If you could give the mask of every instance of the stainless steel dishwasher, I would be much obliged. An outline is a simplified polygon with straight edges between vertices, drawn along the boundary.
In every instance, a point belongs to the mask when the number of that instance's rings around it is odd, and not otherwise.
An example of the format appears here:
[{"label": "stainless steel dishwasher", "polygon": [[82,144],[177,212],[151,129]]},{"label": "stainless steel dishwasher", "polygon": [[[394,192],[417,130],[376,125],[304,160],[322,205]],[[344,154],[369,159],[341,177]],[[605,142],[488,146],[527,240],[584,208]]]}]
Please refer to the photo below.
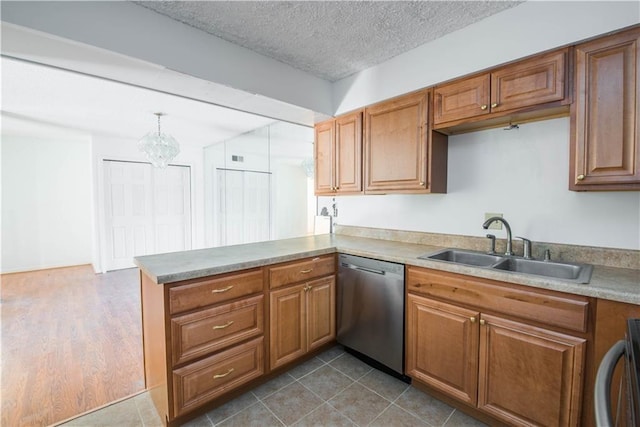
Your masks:
[{"label": "stainless steel dishwasher", "polygon": [[337,341],[347,348],[364,355],[388,368],[403,377],[404,345],[404,265],[344,254],[339,254],[339,271],[337,287]]}]

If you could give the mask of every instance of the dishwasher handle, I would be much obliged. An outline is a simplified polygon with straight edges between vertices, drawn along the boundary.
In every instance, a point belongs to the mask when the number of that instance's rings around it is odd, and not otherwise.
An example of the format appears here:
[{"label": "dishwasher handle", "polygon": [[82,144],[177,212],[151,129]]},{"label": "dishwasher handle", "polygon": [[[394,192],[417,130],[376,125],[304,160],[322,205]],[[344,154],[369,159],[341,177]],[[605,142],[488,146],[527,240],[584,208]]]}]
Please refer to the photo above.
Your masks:
[{"label": "dishwasher handle", "polygon": [[382,270],[377,270],[351,264],[342,263],[341,266],[347,268],[361,271],[380,275],[386,275],[386,272]]},{"label": "dishwasher handle", "polygon": [[624,340],[620,340],[610,348],[603,358],[597,372],[595,383],[594,397],[595,413],[595,422],[597,427],[607,427],[613,425],[613,417],[611,413],[611,401],[610,397],[611,389],[611,377],[618,361],[624,355],[626,348],[626,344]]}]

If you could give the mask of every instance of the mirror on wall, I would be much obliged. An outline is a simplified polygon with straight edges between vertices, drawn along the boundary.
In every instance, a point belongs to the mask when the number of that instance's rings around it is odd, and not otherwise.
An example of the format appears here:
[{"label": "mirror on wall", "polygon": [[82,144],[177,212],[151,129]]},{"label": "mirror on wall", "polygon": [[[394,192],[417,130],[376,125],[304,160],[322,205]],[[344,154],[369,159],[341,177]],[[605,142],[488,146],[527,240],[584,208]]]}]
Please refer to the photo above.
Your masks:
[{"label": "mirror on wall", "polygon": [[313,233],[313,223],[316,201],[313,190],[313,137],[313,128],[284,122],[276,122],[204,148],[205,188],[205,216],[206,246],[221,246],[304,236]]}]

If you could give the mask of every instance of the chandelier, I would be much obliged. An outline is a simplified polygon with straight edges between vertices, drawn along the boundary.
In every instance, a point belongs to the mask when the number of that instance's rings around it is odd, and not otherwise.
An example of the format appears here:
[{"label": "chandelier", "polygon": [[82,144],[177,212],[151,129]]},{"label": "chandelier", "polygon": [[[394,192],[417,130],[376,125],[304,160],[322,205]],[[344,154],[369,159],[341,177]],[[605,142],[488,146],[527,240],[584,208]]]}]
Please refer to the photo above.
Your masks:
[{"label": "chandelier", "polygon": [[312,158],[306,158],[302,161],[301,165],[307,177],[311,177],[310,178],[314,176],[314,159]]},{"label": "chandelier", "polygon": [[169,162],[175,158],[180,153],[179,144],[171,135],[161,132],[160,123],[160,118],[165,114],[161,113],[154,113],[157,117],[158,123],[158,127],[157,131],[152,131],[146,134],[143,138],[138,141],[138,149],[143,152],[154,167],[161,168],[166,168]]}]

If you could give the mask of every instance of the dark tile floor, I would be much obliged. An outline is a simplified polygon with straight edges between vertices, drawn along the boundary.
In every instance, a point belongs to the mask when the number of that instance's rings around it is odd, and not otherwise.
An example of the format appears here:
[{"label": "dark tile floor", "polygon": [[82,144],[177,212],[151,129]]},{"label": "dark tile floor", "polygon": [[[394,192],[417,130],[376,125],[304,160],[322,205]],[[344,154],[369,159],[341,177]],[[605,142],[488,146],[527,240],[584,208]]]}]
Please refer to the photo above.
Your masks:
[{"label": "dark tile floor", "polygon": [[[392,377],[373,368],[339,348],[335,347],[272,380],[184,425],[186,427],[237,426],[432,426],[484,426],[484,424]],[[157,426],[162,424],[147,392],[76,419],[64,425],[71,426]]]}]

